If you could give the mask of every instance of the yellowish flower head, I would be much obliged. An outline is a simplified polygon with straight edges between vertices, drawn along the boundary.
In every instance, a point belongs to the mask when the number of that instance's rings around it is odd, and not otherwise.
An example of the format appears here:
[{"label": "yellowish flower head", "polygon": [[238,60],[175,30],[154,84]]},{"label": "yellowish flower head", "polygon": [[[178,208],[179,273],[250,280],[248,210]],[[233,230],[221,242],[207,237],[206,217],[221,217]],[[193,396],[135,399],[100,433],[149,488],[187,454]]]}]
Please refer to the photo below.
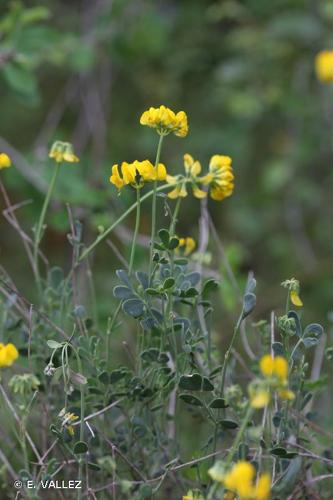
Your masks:
[{"label": "yellowish flower head", "polygon": [[74,163],[79,162],[79,158],[74,154],[73,145],[67,142],[56,141],[52,146],[48,156],[53,159],[57,163],[67,162],[68,163]]},{"label": "yellowish flower head", "polygon": [[141,125],[148,126],[155,129],[161,135],[168,135],[169,133],[173,133],[180,137],[185,137],[188,132],[188,125],[187,116],[184,111],[180,111],[176,113],[170,109],[163,105],[158,108],[151,107],[141,115],[140,121]]},{"label": "yellowish flower head", "polygon": [[260,369],[262,373],[265,377],[270,377],[275,376],[281,384],[286,384],[288,376],[288,362],[284,357],[280,356],[274,357],[269,354],[262,357],[260,361]]},{"label": "yellowish flower head", "polygon": [[0,343],[0,368],[7,367],[11,366],[18,357],[19,355],[17,349],[12,343],[4,344]]},{"label": "yellowish flower head", "polygon": [[196,246],[195,240],[194,239],[190,237],[185,237],[187,238],[179,238],[179,244],[177,248],[177,249],[179,253],[179,249],[183,249],[183,255],[187,256],[191,254],[195,248]]},{"label": "yellowish flower head", "polygon": [[12,163],[10,157],[5,153],[0,153],[0,170],[11,167]]},{"label": "yellowish flower head", "polygon": [[112,170],[112,174],[110,177],[110,182],[117,187],[118,190],[122,189],[125,185],[131,185],[134,187],[142,187],[145,182],[154,181],[164,181],[167,176],[166,167],[161,163],[159,163],[156,169],[149,160],[140,161],[136,160],[131,163],[124,162],[121,164],[120,171],[117,164],[113,165]]},{"label": "yellowish flower head", "polygon": [[219,155],[212,155],[209,166],[209,173],[203,177],[201,179],[202,184],[210,186],[210,194],[211,198],[217,201],[222,201],[223,199],[232,195],[234,188],[234,176],[232,166],[232,160],[229,156]]},{"label": "yellowish flower head", "polygon": [[323,82],[333,84],[333,50],[323,50],[316,55],[315,62],[315,68],[318,79]]},{"label": "yellowish flower head", "polygon": [[288,388],[288,362],[284,357],[280,356],[274,357],[268,354],[261,358],[259,365],[261,372],[265,379],[255,379],[249,384],[248,389],[250,399],[250,403],[253,408],[258,409],[266,407],[269,403],[271,399],[271,391],[276,389],[279,399],[292,401],[295,397],[294,393]]},{"label": "yellowish flower head", "polygon": [[238,461],[227,474],[226,473],[223,479],[223,483],[226,488],[236,494],[239,500],[268,500],[271,488],[271,480],[269,474],[265,473],[261,475],[255,484],[256,469],[250,462],[244,461]]},{"label": "yellowish flower head", "polygon": [[170,199],[175,199],[179,197],[186,197],[188,193],[187,194],[186,184],[189,183],[191,184],[193,194],[196,198],[201,199],[207,197],[207,192],[201,189],[200,186],[201,180],[199,176],[201,169],[201,165],[199,161],[194,160],[190,154],[184,154],[184,162],[185,176],[183,175],[174,176],[168,175],[166,179],[168,184],[175,186],[173,190],[167,194]]}]

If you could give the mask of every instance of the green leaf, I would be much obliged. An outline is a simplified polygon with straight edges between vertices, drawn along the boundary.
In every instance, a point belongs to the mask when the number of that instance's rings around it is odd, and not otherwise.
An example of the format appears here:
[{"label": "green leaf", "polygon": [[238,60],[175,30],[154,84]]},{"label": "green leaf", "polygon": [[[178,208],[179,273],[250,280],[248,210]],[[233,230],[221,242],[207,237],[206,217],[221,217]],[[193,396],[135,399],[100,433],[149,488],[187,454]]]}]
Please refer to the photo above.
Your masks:
[{"label": "green leaf", "polygon": [[215,291],[219,288],[219,283],[217,280],[213,279],[209,279],[204,283],[202,291],[202,296],[205,298],[207,298],[209,294]]},{"label": "green leaf", "polygon": [[244,295],[243,302],[243,318],[247,317],[254,309],[256,305],[256,296],[252,293],[249,292]]},{"label": "green leaf", "polygon": [[144,309],[144,303],[142,300],[138,299],[129,299],[124,302],[122,306],[123,311],[133,317],[137,318],[143,315]]},{"label": "green leaf", "polygon": [[176,237],[172,237],[169,242],[168,247],[169,250],[173,250],[177,248],[179,244],[179,239]]},{"label": "green leaf", "polygon": [[171,277],[170,277],[166,279],[163,284],[163,289],[165,290],[169,289],[173,287],[175,283],[175,279]]},{"label": "green leaf", "polygon": [[272,344],[272,348],[275,356],[285,356],[285,350],[283,344],[280,342],[275,342]]},{"label": "green leaf", "polygon": [[303,333],[304,337],[312,336],[316,337],[320,337],[323,335],[324,331],[323,327],[319,324],[315,323],[311,324],[310,324],[305,328]]},{"label": "green leaf", "polygon": [[115,384],[126,376],[128,372],[126,368],[120,368],[112,371],[110,375],[110,382],[111,384]]},{"label": "green leaf", "polygon": [[223,428],[228,429],[235,429],[238,427],[238,423],[236,421],[229,419],[223,419],[219,421],[219,423]]},{"label": "green leaf", "polygon": [[287,452],[285,448],[283,447],[281,447],[277,446],[279,447],[274,447],[274,448],[270,450],[270,453],[275,456],[285,456]]},{"label": "green leaf", "polygon": [[186,390],[194,391],[198,391],[201,390],[203,380],[200,374],[196,373],[193,373],[195,374],[181,376],[179,382],[179,388]]},{"label": "green leaf", "polygon": [[194,406],[198,406],[200,407],[204,406],[201,400],[195,396],[187,394],[180,394],[179,397],[181,399],[187,404]]},{"label": "green leaf", "polygon": [[163,244],[165,248],[168,248],[170,238],[169,231],[166,229],[161,229],[160,231],[159,229],[158,235]]},{"label": "green leaf", "polygon": [[288,318],[290,318],[294,319],[296,330],[296,335],[299,337],[303,336],[302,335],[302,329],[299,316],[298,315],[296,312],[297,311],[289,311],[288,314]]},{"label": "green leaf", "polygon": [[127,271],[126,271],[122,269],[118,269],[120,270],[116,270],[116,274],[119,279],[126,285],[130,288],[132,288],[132,286]]},{"label": "green leaf", "polygon": [[129,299],[129,298],[133,297],[133,293],[132,293],[131,289],[126,286],[122,285],[119,285],[114,287],[113,292],[114,297],[121,300]]},{"label": "green leaf", "polygon": [[73,451],[75,454],[83,454],[87,452],[88,451],[88,447],[86,443],[87,442],[81,441],[77,441],[74,446]]},{"label": "green leaf", "polygon": [[229,406],[224,398],[214,398],[209,405],[210,408],[217,409],[221,409],[226,408]]},{"label": "green leaf", "polygon": [[317,345],[318,345],[319,341],[320,340],[316,337],[305,337],[307,338],[303,338],[302,342],[306,349],[313,347]]},{"label": "green leaf", "polygon": [[47,345],[52,349],[57,349],[62,347],[63,345],[63,344],[58,342],[54,340],[47,340]]}]

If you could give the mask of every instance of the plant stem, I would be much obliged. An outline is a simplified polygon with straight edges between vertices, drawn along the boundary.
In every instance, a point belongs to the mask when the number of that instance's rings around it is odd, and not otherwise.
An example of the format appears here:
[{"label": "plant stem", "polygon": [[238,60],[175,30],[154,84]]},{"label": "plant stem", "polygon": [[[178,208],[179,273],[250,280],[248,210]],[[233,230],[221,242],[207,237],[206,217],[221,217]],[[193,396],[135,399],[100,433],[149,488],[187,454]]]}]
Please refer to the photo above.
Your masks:
[{"label": "plant stem", "polygon": [[35,278],[39,294],[41,297],[42,292],[38,258],[39,245],[42,238],[43,227],[48,206],[53,192],[60,169],[61,165],[60,163],[57,163],[50,183],[48,189],[43,205],[40,215],[35,234],[34,241],[33,257]]},{"label": "plant stem", "polygon": [[[102,241],[137,207],[137,202],[136,202],[124,212],[121,217],[117,218],[117,220],[110,225],[102,234],[98,236],[92,244],[84,250],[78,260],[78,264],[87,257],[95,248],[98,244]],[[155,190],[151,190],[143,196],[141,198],[141,203],[147,199],[153,195],[154,191]],[[157,188],[155,192],[159,192],[170,188],[170,184],[164,184]]]},{"label": "plant stem", "polygon": [[223,395],[225,379],[226,371],[232,349],[238,332],[243,318],[243,312],[242,312],[239,317],[236,326],[235,326],[232,338],[228,348],[225,354],[221,375],[220,392],[221,397]]},{"label": "plant stem", "polygon": [[141,202],[140,201],[140,188],[136,188],[137,193],[136,212],[136,218],[135,227],[132,244],[130,259],[129,268],[129,275],[131,275],[133,267],[136,247],[136,243],[139,229],[140,221]]},{"label": "plant stem", "polygon": [[172,218],[170,224],[169,230],[170,236],[171,238],[174,234],[175,226],[176,224],[182,198],[180,197],[178,197],[176,204],[175,209],[173,213]]},{"label": "plant stem", "polygon": [[[84,441],[84,424],[85,410],[84,389],[84,385],[80,383],[80,437],[79,439],[81,442]],[[80,455],[79,460],[79,469],[78,478],[82,485],[83,475],[83,471],[84,459],[81,453]],[[82,376],[82,365],[80,357],[76,349],[71,345],[74,351],[77,360],[78,370]],[[78,500],[81,500],[82,496],[82,489],[78,489]]]},{"label": "plant stem", "polygon": [[[155,180],[153,189],[152,212],[152,217],[151,236],[150,247],[149,270],[149,278],[151,274],[153,255],[154,244],[156,229],[156,210],[157,186],[157,180]],[[159,138],[155,162],[155,170],[157,171],[160,158],[161,150],[164,136],[161,134]]]},{"label": "plant stem", "polygon": [[236,450],[239,445],[247,426],[250,419],[254,411],[254,410],[249,404],[248,407],[240,428],[238,432],[234,442],[227,456],[226,462],[226,469],[230,465]]}]

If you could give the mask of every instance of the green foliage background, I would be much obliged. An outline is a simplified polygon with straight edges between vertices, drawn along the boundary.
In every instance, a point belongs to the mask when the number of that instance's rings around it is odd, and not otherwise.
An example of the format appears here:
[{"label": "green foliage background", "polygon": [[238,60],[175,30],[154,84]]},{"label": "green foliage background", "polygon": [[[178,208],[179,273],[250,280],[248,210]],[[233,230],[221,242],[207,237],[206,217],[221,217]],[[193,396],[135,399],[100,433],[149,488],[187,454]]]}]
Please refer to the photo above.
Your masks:
[{"label": "green foliage background", "polygon": [[[119,214],[134,193],[125,193],[119,198],[108,182],[111,165],[121,161],[155,157],[156,136],[140,126],[138,120],[142,111],[151,105],[163,104],[188,112],[191,134],[185,139],[169,138],[161,158],[172,172],[182,169],[182,153],[189,152],[205,163],[214,152],[233,156],[236,181],[234,196],[221,204],[210,202],[210,210],[231,260],[241,277],[253,268],[260,284],[258,316],[274,308],[284,293],[275,285],[293,274],[302,282],[302,295],[309,317],[327,320],[331,308],[333,204],[332,131],[333,89],[316,81],[313,66],[314,56],[320,49],[333,47],[333,7],[331,1],[255,0],[189,1],[122,0],[72,1],[2,1],[0,8],[0,149],[10,152],[17,170],[7,171],[5,180],[14,203],[29,199],[33,202],[20,208],[18,214],[26,227],[31,227],[42,203],[44,182],[50,175],[52,166],[46,159],[49,146],[55,138],[73,141],[82,160],[80,165],[63,169],[57,192],[58,200],[77,205],[76,214],[85,224],[85,240],[91,240],[98,224],[106,225]],[[30,277],[16,233],[1,219],[1,263],[11,271],[19,271],[20,285],[28,292]],[[63,204],[55,203],[49,221],[53,228],[44,242],[55,263],[65,264],[71,252],[65,241],[69,221]],[[120,266],[107,246],[98,250],[94,266],[99,276],[100,306],[109,314],[112,286],[105,273],[106,264],[110,269]],[[198,203],[188,197],[178,229],[190,236],[197,236]],[[224,287],[225,304],[233,300],[227,280]],[[148,232],[150,216],[148,211],[141,232]],[[121,251],[127,252],[126,242],[115,239]],[[224,275],[223,265],[218,260],[212,264]]]}]

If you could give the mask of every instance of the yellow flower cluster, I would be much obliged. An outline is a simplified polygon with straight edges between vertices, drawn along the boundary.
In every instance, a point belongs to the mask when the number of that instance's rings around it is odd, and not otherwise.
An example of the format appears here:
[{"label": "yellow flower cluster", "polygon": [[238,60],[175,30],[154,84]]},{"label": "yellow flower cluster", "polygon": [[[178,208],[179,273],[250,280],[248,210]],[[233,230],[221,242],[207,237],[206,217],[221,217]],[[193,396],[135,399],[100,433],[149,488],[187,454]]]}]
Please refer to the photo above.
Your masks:
[{"label": "yellow flower cluster", "polygon": [[7,367],[11,366],[18,357],[19,355],[16,347],[11,343],[6,344],[0,343],[0,368]]},{"label": "yellow flower cluster", "polygon": [[256,381],[252,384],[250,384],[249,389],[250,398],[252,407],[258,409],[267,406],[271,398],[271,389],[276,390],[279,397],[284,400],[293,400],[295,396],[293,392],[288,389],[288,362],[283,356],[272,357],[269,353],[261,358],[259,366],[260,366],[260,370],[265,379],[263,383]]},{"label": "yellow flower cluster", "polygon": [[5,153],[0,153],[0,170],[11,167],[12,163],[10,157]]},{"label": "yellow flower cluster", "polygon": [[183,250],[183,255],[186,256],[190,255],[192,253],[196,246],[195,240],[191,237],[187,237],[183,238],[179,238],[179,242],[178,246],[176,250],[177,253],[180,253],[180,250]]},{"label": "yellow flower cluster", "polygon": [[232,194],[234,189],[234,177],[232,167],[232,160],[229,156],[217,155],[213,155],[210,161],[209,168],[209,173],[204,177],[201,180],[202,183],[210,186],[210,194],[211,198],[217,201],[221,201]]},{"label": "yellow flower cluster", "polygon": [[187,116],[184,111],[180,111],[176,113],[162,104],[159,108],[155,108],[151,107],[141,115],[140,121],[141,125],[148,126],[155,129],[161,135],[168,135],[169,133],[173,133],[180,137],[185,137],[188,133],[188,125]]},{"label": "yellow flower cluster", "polygon": [[136,160],[132,163],[123,162],[120,167],[121,175],[117,164],[113,165],[112,170],[112,174],[110,177],[110,182],[116,186],[118,190],[122,189],[126,185],[131,185],[134,187],[142,187],[145,182],[154,181],[162,181],[166,179],[167,175],[165,166],[161,163],[159,163],[156,169],[149,160],[139,161]]},{"label": "yellow flower cluster", "polygon": [[67,142],[56,141],[52,146],[48,156],[53,159],[58,163],[64,162],[75,163],[79,161],[79,158],[74,154],[73,145]]},{"label": "yellow flower cluster", "polygon": [[271,484],[271,479],[269,473],[263,473],[259,478],[257,482],[255,482],[256,470],[254,466],[249,462],[245,461],[238,461],[231,469],[228,473],[223,473],[222,470],[214,466],[208,471],[213,480],[221,482],[225,488],[236,494],[239,500],[268,500],[270,496]]},{"label": "yellow flower cluster", "polygon": [[333,50],[323,50],[316,55],[315,62],[315,68],[318,79],[323,82],[328,83],[333,83]]},{"label": "yellow flower cluster", "polygon": [[209,164],[209,170],[207,174],[201,177],[199,175],[202,169],[200,162],[196,160],[189,154],[184,154],[184,161],[185,176],[181,175],[174,176],[168,175],[166,179],[168,184],[175,187],[172,191],[168,193],[168,197],[172,199],[180,197],[186,197],[187,193],[186,184],[191,184],[193,195],[197,198],[201,199],[207,197],[207,191],[202,189],[202,186],[208,186],[209,193],[212,199],[217,201],[221,201],[232,194],[234,189],[234,176],[232,168],[232,161],[230,157],[221,155],[213,155]]}]

